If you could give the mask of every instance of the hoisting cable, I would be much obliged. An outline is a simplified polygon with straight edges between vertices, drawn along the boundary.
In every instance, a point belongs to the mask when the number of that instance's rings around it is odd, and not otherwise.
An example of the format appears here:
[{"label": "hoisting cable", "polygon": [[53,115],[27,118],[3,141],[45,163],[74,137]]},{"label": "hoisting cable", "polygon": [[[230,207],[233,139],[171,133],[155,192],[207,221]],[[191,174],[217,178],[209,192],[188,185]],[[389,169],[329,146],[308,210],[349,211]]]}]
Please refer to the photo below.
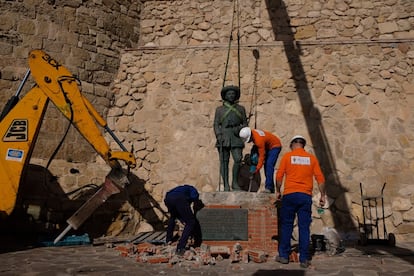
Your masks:
[{"label": "hoisting cable", "polygon": [[[239,23],[238,8],[239,10],[238,0],[234,0],[233,5],[233,10],[231,24],[229,39],[227,55],[224,74],[222,87],[224,89],[227,76],[227,72],[229,63],[231,49],[231,45],[233,40],[233,33],[235,17],[237,14],[237,36],[238,52],[238,56],[237,60],[238,64],[238,85],[240,90],[240,40],[239,27]],[[219,149],[220,163],[221,164],[223,164],[223,149],[222,141],[220,141]],[[218,190],[221,191],[221,183],[222,177],[221,166],[220,164],[219,171],[219,182],[218,180],[219,185]]]},{"label": "hoisting cable", "polygon": [[[238,0],[234,0],[233,5],[233,10],[231,24],[229,39],[227,55],[224,74],[222,88],[224,88],[226,83],[227,73],[229,62],[231,49],[231,45],[233,40],[233,36],[234,26],[235,17],[237,17],[237,54],[238,76],[238,85],[239,89],[241,89],[240,78],[241,80],[240,71],[240,34],[239,30],[240,26],[239,19],[239,4]],[[220,141],[219,150],[220,162],[222,165],[223,161],[223,148],[222,141]],[[221,167],[220,165],[219,172],[219,189],[217,190],[221,191],[221,182],[222,176]]]},{"label": "hoisting cable", "polygon": [[241,85],[240,82],[241,78],[240,65],[240,31],[239,14],[239,1],[237,0],[235,0],[235,2],[237,6],[236,11],[237,9],[237,49],[238,73],[238,85],[239,89],[241,89]]},{"label": "hoisting cable", "polygon": [[229,40],[228,46],[227,57],[226,61],[222,87],[226,86],[225,85],[230,56],[231,49],[231,45],[233,40],[233,35],[234,23],[236,15],[237,15],[237,29],[238,57],[237,62],[238,60],[238,84],[240,89],[240,43],[239,22],[239,9],[238,0],[234,0],[233,5],[233,11],[231,25]]},{"label": "hoisting cable", "polygon": [[254,49],[253,51],[253,55],[255,59],[254,76],[253,85],[253,89],[251,99],[250,108],[250,112],[248,118],[248,123],[250,123],[250,118],[254,115],[254,128],[257,128],[257,84],[258,64],[258,60],[260,56],[258,49]]}]

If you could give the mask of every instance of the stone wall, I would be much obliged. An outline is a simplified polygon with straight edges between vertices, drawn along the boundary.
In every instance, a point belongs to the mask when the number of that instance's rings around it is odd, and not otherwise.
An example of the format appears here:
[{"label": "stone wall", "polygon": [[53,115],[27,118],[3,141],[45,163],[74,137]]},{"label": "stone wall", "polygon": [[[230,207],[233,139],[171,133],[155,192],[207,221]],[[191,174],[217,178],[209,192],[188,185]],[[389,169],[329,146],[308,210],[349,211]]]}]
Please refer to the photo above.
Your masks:
[{"label": "stone wall", "polygon": [[[288,150],[289,139],[296,134],[303,134],[308,140],[307,149],[317,155],[326,174],[331,206],[330,210],[325,212],[322,220],[314,219],[314,229],[319,232],[322,226],[335,227],[347,233],[355,233],[362,218],[360,183],[364,184],[364,195],[379,196],[383,183],[387,182],[384,193],[387,230],[400,235],[413,232],[413,190],[410,184],[414,164],[412,107],[414,86],[412,66],[414,55],[413,43],[414,5],[409,1],[328,1],[324,2],[304,1],[240,1],[239,17],[234,18],[233,38],[226,84],[238,84],[237,59],[237,27],[239,24],[242,96],[240,101],[251,114],[250,126],[270,130],[281,137],[284,147],[282,154]],[[124,51],[114,89],[116,96],[115,107],[109,111],[108,120],[116,131],[134,133],[137,137],[135,147],[139,161],[137,176],[147,182],[146,188],[160,201],[166,190],[180,183],[192,183],[205,192],[217,191],[218,185],[218,159],[212,127],[215,108],[220,104],[220,91],[223,81],[232,22],[233,6],[232,1],[146,1],[142,9],[140,47]],[[254,48],[260,54],[257,60],[253,54]]]},{"label": "stone wall", "polygon": [[[121,52],[119,67],[114,81],[102,84],[113,88],[103,97],[105,101],[97,101],[102,94],[92,92],[98,78],[86,78],[90,83],[86,91],[107,116],[108,124],[122,140],[134,145],[138,166],[131,172],[145,182],[146,194],[135,200],[147,208],[151,206],[149,198],[161,203],[165,191],[178,184],[191,183],[204,192],[215,192],[219,186],[218,159],[212,127],[215,108],[219,105],[228,50],[229,34],[234,33],[225,84],[238,84],[237,51],[237,28],[239,25],[242,95],[240,101],[251,115],[250,126],[269,130],[281,137],[284,146],[282,154],[287,151],[290,137],[296,134],[303,134],[308,140],[307,149],[317,155],[326,176],[331,205],[322,218],[314,220],[314,230],[319,232],[322,226],[331,226],[352,234],[361,219],[360,182],[369,195],[378,195],[384,182],[385,215],[388,232],[393,232],[401,236],[414,232],[414,191],[410,184],[414,163],[413,74],[412,67],[414,56],[414,6],[411,0],[316,1],[312,0],[259,1],[239,1],[239,9],[233,14],[233,1],[183,1],[143,1],[142,5],[119,9],[119,15],[131,10],[137,11],[138,23],[128,25],[135,37],[121,43],[114,43]],[[2,68],[1,87],[17,87],[16,78],[24,74],[24,55],[16,55],[29,49],[27,42],[19,48],[11,48],[7,64],[16,64],[20,71],[7,79]],[[76,176],[67,176],[61,161],[60,166],[51,166],[53,173],[60,176],[66,188],[82,184]],[[72,62],[67,58],[62,62],[74,67],[94,59],[95,54]],[[79,14],[85,3],[65,9]],[[66,28],[77,24],[62,24],[52,29]],[[19,40],[15,38],[6,43],[11,45],[18,44]],[[76,36],[74,40],[77,46],[84,36]],[[102,69],[91,69],[87,76],[93,75]],[[104,164],[97,162],[95,168],[101,171]],[[93,38],[97,30],[92,27],[89,33]],[[23,17],[25,13],[16,11],[15,17]],[[47,49],[53,41],[39,45]],[[100,6],[106,8],[109,2],[103,1]],[[253,54],[253,49],[259,51],[258,59]],[[108,37],[112,38],[119,32],[115,31]]]},{"label": "stone wall", "polygon": [[[119,66],[120,53],[122,49],[136,46],[139,38],[139,17],[141,5],[139,1],[107,1],[103,0],[91,1],[69,0],[65,1],[43,0],[25,0],[23,1],[2,1],[0,8],[0,19],[2,23],[0,27],[0,66],[1,70],[0,81],[0,102],[5,103],[17,90],[28,67],[28,53],[34,49],[42,49],[69,69],[73,74],[78,76],[81,82],[81,89],[84,94],[102,115],[106,115],[113,99],[113,94],[110,88]],[[46,119],[35,147],[34,156],[48,159],[62,138],[67,125],[62,116],[52,104],[47,111]],[[94,161],[94,151],[75,130],[70,132],[56,158],[72,162],[89,161]],[[30,77],[24,88],[27,92],[34,83]]]}]

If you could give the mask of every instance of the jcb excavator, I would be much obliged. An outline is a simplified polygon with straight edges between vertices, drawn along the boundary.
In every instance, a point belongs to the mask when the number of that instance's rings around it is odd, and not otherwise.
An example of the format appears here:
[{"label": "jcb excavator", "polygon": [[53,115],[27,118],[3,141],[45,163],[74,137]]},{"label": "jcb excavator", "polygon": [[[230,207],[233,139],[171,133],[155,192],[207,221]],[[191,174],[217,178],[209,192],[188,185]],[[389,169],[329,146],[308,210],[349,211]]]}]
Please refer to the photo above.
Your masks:
[{"label": "jcb excavator", "polygon": [[[99,114],[87,98],[82,95],[78,87],[78,79],[69,72],[65,67],[42,50],[34,50],[29,53],[29,68],[15,95],[11,97],[5,106],[0,116],[0,215],[6,217],[10,215],[15,207],[19,186],[28,166],[49,101],[53,103],[91,145],[110,167],[111,171],[106,177],[104,183],[96,193],[67,220],[68,226],[55,240],[55,244],[72,228],[77,229],[108,197],[121,191],[128,183],[127,173],[137,165],[134,155],[125,148],[121,142],[109,128],[106,122]],[[106,130],[119,145],[122,151],[112,151],[97,125]],[[37,84],[27,92],[23,97],[19,98],[23,85],[31,74]],[[125,162],[126,170],[121,166],[120,161]]]}]

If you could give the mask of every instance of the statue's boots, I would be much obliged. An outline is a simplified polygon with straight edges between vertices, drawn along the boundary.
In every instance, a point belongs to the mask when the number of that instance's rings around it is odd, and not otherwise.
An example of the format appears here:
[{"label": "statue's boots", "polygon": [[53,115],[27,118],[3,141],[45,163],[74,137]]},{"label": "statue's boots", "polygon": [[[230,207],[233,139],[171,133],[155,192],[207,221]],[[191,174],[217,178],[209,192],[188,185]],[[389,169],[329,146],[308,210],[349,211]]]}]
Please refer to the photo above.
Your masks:
[{"label": "statue's boots", "polygon": [[229,182],[228,177],[227,179],[223,179],[224,185],[224,191],[230,191]]},{"label": "statue's boots", "polygon": [[241,189],[238,183],[239,172],[240,170],[241,164],[239,163],[235,163],[233,166],[232,184],[232,190],[235,191],[240,191]]},{"label": "statue's boots", "polygon": [[230,191],[230,189],[228,181],[226,182],[224,182],[224,191]]},{"label": "statue's boots", "polygon": [[241,189],[238,184],[239,183],[232,183],[232,191],[240,191]]},{"label": "statue's boots", "polygon": [[228,167],[226,166],[222,166],[221,169],[222,177],[224,185],[224,191],[230,191],[229,182]]}]

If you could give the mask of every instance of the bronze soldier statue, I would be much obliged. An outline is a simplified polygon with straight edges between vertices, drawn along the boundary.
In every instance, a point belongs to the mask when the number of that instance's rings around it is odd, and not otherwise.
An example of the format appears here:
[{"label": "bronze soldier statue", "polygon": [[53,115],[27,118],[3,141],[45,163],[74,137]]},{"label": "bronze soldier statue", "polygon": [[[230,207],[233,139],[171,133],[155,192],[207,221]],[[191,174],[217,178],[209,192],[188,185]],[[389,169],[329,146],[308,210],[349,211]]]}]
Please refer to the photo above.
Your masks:
[{"label": "bronze soldier statue", "polygon": [[220,166],[220,172],[224,185],[224,191],[230,191],[229,182],[229,168],[230,152],[234,160],[232,175],[232,190],[235,191],[240,190],[238,183],[238,176],[243,156],[242,153],[244,146],[244,142],[239,136],[239,132],[242,128],[247,126],[247,118],[245,108],[237,103],[240,97],[240,90],[238,86],[224,86],[221,91],[221,97],[224,105],[217,107],[214,120],[214,131],[217,139],[216,146],[219,152]]}]

